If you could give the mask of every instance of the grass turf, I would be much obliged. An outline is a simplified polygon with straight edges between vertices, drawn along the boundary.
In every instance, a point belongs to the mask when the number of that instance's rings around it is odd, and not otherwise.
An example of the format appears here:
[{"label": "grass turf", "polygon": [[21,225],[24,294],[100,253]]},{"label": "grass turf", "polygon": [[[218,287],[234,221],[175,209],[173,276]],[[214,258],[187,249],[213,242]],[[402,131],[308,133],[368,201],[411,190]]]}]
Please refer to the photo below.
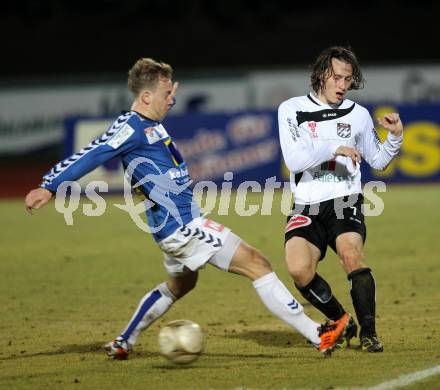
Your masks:
[{"label": "grass turf", "polygon": [[[439,186],[412,187],[396,186],[381,195],[385,203],[384,215],[367,219],[368,234],[365,259],[373,269],[377,284],[377,327],[385,349],[384,354],[366,354],[357,349],[358,339],[350,349],[336,351],[331,359],[325,359],[307,344],[304,339],[266,311],[248,280],[235,275],[230,275],[208,266],[201,271],[198,286],[145,333],[130,360],[119,362],[108,359],[101,349],[102,345],[117,335],[126,324],[143,294],[166,278],[161,255],[151,238],[137,228],[126,213],[110,205],[121,202],[121,198],[107,197],[107,212],[101,217],[84,217],[78,210],[74,215],[74,226],[66,226],[62,215],[56,212],[52,203],[31,217],[25,214],[22,200],[0,202],[1,221],[0,286],[0,388],[10,389],[21,388],[105,388],[122,386],[129,389],[233,389],[238,387],[257,389],[309,389],[372,385],[412,372],[439,365],[440,324],[440,238]],[[278,196],[271,216],[211,216],[216,220],[224,223],[270,258],[274,269],[299,300],[304,303],[288,276],[283,259],[283,230],[285,218],[278,210]],[[197,362],[188,366],[174,366],[158,354],[157,331],[166,321],[187,317],[201,324],[207,337],[205,352]],[[334,293],[349,311],[353,312],[348,283],[335,255],[330,250],[319,271],[332,285]],[[440,388],[440,375],[425,380],[408,388]],[[323,316],[307,304],[304,309],[314,319],[321,321]],[[259,197],[252,194],[251,203],[259,203]]]}]

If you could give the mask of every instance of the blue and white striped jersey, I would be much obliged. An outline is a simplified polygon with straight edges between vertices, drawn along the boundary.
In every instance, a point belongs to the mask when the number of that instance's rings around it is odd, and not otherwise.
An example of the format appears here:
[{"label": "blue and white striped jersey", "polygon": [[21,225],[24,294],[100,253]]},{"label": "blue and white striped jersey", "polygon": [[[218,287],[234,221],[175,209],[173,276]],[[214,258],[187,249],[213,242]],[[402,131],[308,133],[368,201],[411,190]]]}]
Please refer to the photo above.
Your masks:
[{"label": "blue and white striped jersey", "polygon": [[185,225],[200,216],[200,210],[193,198],[193,192],[189,186],[190,180],[186,164],[180,154],[171,138],[160,122],[153,121],[133,111],[131,111],[119,116],[105,133],[75,154],[55,165],[44,177],[41,186],[55,193],[59,185],[65,181],[75,181],[105,162],[116,157],[120,157],[124,168],[131,176],[132,184],[138,194],[146,197],[154,203],[153,207],[147,209],[148,224],[156,241],[160,241],[172,234],[179,227]]}]

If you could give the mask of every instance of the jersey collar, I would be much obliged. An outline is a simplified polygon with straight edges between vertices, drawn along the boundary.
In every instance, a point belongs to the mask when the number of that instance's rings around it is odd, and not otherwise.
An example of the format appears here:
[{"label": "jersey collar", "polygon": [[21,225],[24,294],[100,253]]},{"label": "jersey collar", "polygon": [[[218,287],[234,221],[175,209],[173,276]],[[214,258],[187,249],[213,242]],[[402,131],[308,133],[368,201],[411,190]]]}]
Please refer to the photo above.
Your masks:
[{"label": "jersey collar", "polygon": [[338,105],[332,105],[323,103],[317,98],[313,92],[309,92],[311,93],[307,94],[307,98],[313,102],[315,104],[322,107],[327,106],[331,108],[332,109],[336,109],[341,108],[341,107],[345,101],[345,99]]},{"label": "jersey collar", "polygon": [[131,111],[135,113],[139,116],[144,120],[147,120],[152,122],[158,125],[159,124],[161,123],[159,122],[154,120],[134,110]]}]

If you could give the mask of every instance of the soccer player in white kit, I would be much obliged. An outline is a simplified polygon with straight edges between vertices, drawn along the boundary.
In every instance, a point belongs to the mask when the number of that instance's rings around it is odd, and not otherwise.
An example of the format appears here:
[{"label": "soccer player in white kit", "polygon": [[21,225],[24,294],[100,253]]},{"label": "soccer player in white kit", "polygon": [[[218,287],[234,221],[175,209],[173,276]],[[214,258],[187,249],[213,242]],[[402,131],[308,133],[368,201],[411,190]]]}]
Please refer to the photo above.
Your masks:
[{"label": "soccer player in white kit", "polygon": [[[372,167],[379,170],[385,169],[399,151],[403,137],[403,125],[397,113],[388,114],[378,120],[379,124],[388,130],[388,136],[384,143],[380,142],[371,117],[365,108],[345,97],[349,90],[363,88],[364,81],[357,58],[351,50],[343,47],[331,47],[324,50],[318,57],[312,68],[311,80],[312,92],[304,96],[290,98],[280,105],[278,113],[280,142],[285,162],[290,172],[291,188],[294,194],[295,204],[285,228],[285,246],[287,267],[303,297],[330,319],[337,320],[347,312],[333,295],[330,286],[317,272],[318,263],[325,257],[327,246],[331,247],[337,254],[350,282],[352,301],[360,327],[360,341],[362,350],[369,352],[383,352],[383,347],[377,336],[375,324],[375,282],[371,270],[364,261],[363,248],[366,236],[366,230],[362,208],[363,198],[362,194],[360,165],[362,157]],[[347,345],[351,339],[357,335],[357,325],[350,317],[350,325],[343,344]]]}]

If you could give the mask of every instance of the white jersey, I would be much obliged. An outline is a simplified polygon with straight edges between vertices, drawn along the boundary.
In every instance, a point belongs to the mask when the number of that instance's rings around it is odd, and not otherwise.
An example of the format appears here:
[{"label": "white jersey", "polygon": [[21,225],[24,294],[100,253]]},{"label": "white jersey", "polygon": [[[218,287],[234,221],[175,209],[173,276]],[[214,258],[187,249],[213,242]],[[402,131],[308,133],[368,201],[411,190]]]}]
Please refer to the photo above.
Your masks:
[{"label": "white jersey", "polygon": [[291,188],[295,198],[295,203],[302,204],[311,204],[339,197],[362,192],[361,185],[361,175],[359,163],[354,166],[350,158],[343,156],[335,156],[336,149],[340,146],[347,146],[357,149],[370,166],[379,170],[384,170],[399,151],[403,136],[397,137],[389,132],[386,141],[381,144],[369,112],[365,108],[346,98],[336,109],[321,102],[311,94],[304,96],[290,98],[281,104],[278,111],[279,131],[281,147],[286,165],[290,171]]}]

